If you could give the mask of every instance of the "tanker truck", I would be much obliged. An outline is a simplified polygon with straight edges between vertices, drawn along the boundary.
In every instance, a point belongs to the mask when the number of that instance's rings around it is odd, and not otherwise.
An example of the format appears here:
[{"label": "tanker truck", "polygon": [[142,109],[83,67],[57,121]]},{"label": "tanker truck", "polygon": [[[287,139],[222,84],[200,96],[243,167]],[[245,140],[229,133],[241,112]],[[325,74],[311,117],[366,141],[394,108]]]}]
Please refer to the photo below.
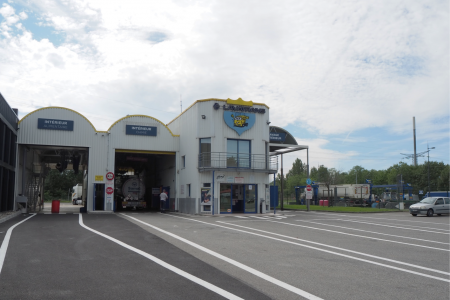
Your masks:
[{"label": "tanker truck", "polygon": [[145,185],[142,179],[137,176],[130,175],[128,176],[123,176],[116,181],[116,195],[118,204],[121,203],[122,208],[145,209],[146,207],[146,202],[144,198],[146,190]]}]

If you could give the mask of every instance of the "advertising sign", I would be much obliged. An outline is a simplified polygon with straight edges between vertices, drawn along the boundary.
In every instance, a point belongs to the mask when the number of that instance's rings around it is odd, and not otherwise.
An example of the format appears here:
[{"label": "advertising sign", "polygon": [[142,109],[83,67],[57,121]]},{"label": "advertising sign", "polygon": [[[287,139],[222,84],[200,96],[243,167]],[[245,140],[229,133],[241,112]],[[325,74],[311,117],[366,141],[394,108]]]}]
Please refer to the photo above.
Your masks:
[{"label": "advertising sign", "polygon": [[234,130],[240,135],[247,130],[248,130],[254,126],[256,118],[254,113],[250,113],[235,112],[229,111],[224,111],[224,120],[227,125]]},{"label": "advertising sign", "polygon": [[68,120],[48,119],[38,118],[38,129],[59,130],[69,131],[73,131],[74,123],[74,121]]},{"label": "advertising sign", "polygon": [[130,125],[126,125],[126,135],[132,135],[151,136],[157,136],[157,127],[151,126]]},{"label": "advertising sign", "polygon": [[281,142],[283,143],[285,141],[286,137],[286,133],[280,133],[270,132],[270,142]]},{"label": "advertising sign", "polygon": [[211,189],[209,188],[201,188],[201,205],[211,205]]},{"label": "advertising sign", "polygon": [[235,177],[234,183],[244,183],[244,177]]}]

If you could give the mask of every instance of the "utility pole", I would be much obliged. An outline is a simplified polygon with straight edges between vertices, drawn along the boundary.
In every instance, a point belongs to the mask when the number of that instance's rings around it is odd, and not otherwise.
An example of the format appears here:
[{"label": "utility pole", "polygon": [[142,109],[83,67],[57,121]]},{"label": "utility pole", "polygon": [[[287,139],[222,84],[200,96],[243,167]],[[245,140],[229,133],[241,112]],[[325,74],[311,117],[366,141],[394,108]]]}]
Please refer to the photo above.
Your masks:
[{"label": "utility pole", "polygon": [[428,160],[428,194],[430,197],[430,175],[429,171],[430,173],[429,157],[429,153],[431,149],[435,149],[435,147],[434,147],[429,148],[428,146],[428,142],[427,144]]}]

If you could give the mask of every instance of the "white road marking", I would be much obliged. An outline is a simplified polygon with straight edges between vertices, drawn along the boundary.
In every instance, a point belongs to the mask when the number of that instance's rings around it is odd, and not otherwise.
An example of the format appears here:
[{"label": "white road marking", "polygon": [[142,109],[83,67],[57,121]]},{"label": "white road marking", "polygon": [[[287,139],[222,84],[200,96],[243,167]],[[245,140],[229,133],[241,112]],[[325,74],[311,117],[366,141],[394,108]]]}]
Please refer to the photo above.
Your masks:
[{"label": "white road marking", "polygon": [[129,245],[107,235],[90,228],[83,223],[82,213],[79,216],[79,224],[84,228],[109,240],[120,245],[121,246],[130,250],[145,257],[177,274],[202,286],[228,299],[243,299],[222,289],[199,278],[188,273],[165,262],[147,253]]},{"label": "white road marking", "polygon": [[233,217],[246,219],[249,217],[239,216],[235,216]]},{"label": "white road marking", "polygon": [[[450,227],[450,224],[443,224],[432,222],[421,221],[417,221],[417,219],[412,220],[408,220],[402,219],[401,222],[402,222],[423,223],[437,225],[446,225]],[[352,218],[362,218],[367,219],[384,220],[397,221],[395,220],[394,220],[387,218],[370,217],[366,216],[362,217],[363,216],[356,216],[353,214],[352,213]],[[296,211],[299,213],[310,213],[323,215],[330,216],[332,215],[329,213],[312,212],[300,211]],[[346,214],[342,214],[332,213],[333,218],[335,216],[350,217]]]},{"label": "white road marking", "polygon": [[[184,219],[209,225],[215,226],[232,230],[249,234],[262,237],[269,239],[280,241],[286,243],[297,245],[307,248],[320,251],[339,256],[345,257],[350,259],[362,261],[367,263],[376,265],[392,269],[425,277],[435,279],[441,281],[450,282],[450,279],[442,278],[401,268],[380,263],[343,254],[334,252],[327,250],[311,246],[289,241],[284,240],[268,236],[265,236],[257,233],[246,231],[240,229],[232,228],[220,225],[183,217],[176,216],[172,215],[168,215],[168,216],[176,218]],[[138,221],[146,225],[147,223],[140,221],[136,219]],[[205,252],[210,250],[203,248]],[[276,223],[280,223],[282,222],[270,221]],[[443,271],[435,270],[435,272],[441,272]],[[282,223],[284,224],[293,225],[288,223]],[[147,224],[152,228],[154,226]],[[177,237],[181,240],[183,238]],[[171,233],[167,233],[171,235]]]},{"label": "white road marking", "polygon": [[[305,291],[295,287],[263,273],[257,270],[222,255],[209,249],[199,245],[181,237],[169,232],[135,218],[125,214],[121,213],[121,214],[140,223],[159,231],[179,240],[184,242],[196,248],[220,259],[225,261],[246,271],[254,275],[259,277],[288,290],[303,297],[307,299],[318,300],[322,300],[322,299]],[[227,228],[227,227],[200,221],[199,222],[211,225]],[[186,218],[169,215],[166,216],[179,218],[184,219],[188,219]],[[232,228],[230,229],[237,230]]]},{"label": "white road marking", "polygon": [[370,233],[375,234],[389,236],[401,238],[416,240],[428,242],[432,243],[436,243],[440,244],[449,245],[449,243],[443,242],[434,241],[416,238],[402,236],[394,235],[383,233],[376,232],[359,229],[355,228],[351,228],[342,226],[340,226],[329,224],[315,222],[300,220],[294,220],[297,221],[307,223],[317,224],[319,225],[328,226],[336,228],[341,228],[350,230],[359,231],[366,233]]},{"label": "white road marking", "polygon": [[314,227],[289,223],[272,221],[273,220],[268,220],[266,221],[273,222],[288,225],[317,230],[335,233],[352,236],[365,238],[368,239],[376,240],[394,243],[406,245],[411,246],[419,247],[436,250],[450,252],[450,250],[448,249],[437,248],[428,246],[414,244],[396,241],[378,238],[348,233],[332,230]]},{"label": "white road marking", "polygon": [[8,229],[1,246],[0,249],[0,275],[3,266],[6,254],[10,239],[12,231],[15,227],[28,220],[36,215],[37,214],[32,214],[31,216],[19,222],[12,226]]},{"label": "white road marking", "polygon": [[330,248],[348,252],[373,258],[387,261],[411,267],[425,270],[433,272],[439,273],[450,276],[449,272],[442,271],[428,268],[395,260],[383,257],[372,255],[365,253],[338,247],[325,244],[306,240],[298,238],[288,236],[271,232],[244,226],[226,222],[220,221],[216,221],[219,223],[225,224],[252,230],[269,234],[282,237],[300,241],[305,242]]},{"label": "white road marking", "polygon": [[[411,230],[418,231],[433,233],[442,234],[448,235],[448,230],[442,229],[440,229],[428,228],[432,230],[427,230],[409,227],[400,227],[397,225],[393,225],[374,223],[366,222],[354,220],[344,219],[334,219],[337,220],[347,222],[352,222],[357,223],[366,224],[384,227],[389,227],[399,229]],[[447,231],[445,232],[436,232],[438,231]]]}]

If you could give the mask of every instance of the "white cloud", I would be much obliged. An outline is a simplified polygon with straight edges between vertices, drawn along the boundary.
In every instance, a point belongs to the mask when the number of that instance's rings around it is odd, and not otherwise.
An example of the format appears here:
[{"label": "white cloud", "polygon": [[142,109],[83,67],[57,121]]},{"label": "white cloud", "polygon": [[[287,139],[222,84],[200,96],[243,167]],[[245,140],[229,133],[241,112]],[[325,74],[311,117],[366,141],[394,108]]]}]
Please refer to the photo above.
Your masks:
[{"label": "white cloud", "polygon": [[[1,23],[0,55],[9,59],[0,63],[3,96],[12,103],[24,103],[20,110],[26,112],[38,106],[56,105],[69,107],[86,114],[99,130],[107,129],[111,123],[127,114],[144,113],[168,122],[179,112],[180,94],[185,108],[195,100],[213,97],[224,98],[241,98],[269,104],[272,125],[284,127],[289,124],[300,125],[321,138],[306,140],[326,157],[340,157],[341,153],[323,150],[325,140],[370,128],[384,128],[397,135],[411,132],[411,117],[415,115],[421,135],[442,139],[442,125],[432,120],[449,118],[449,78],[448,3],[436,0],[425,6],[421,2],[401,1],[187,1],[64,1],[44,1],[30,1],[30,6],[44,26],[65,34],[66,40],[56,47],[50,39],[34,40],[31,35],[33,27],[13,34],[11,26],[28,17],[28,10],[15,15],[14,2],[0,7]],[[335,160],[324,160],[323,164],[339,167]],[[346,150],[343,157],[351,157],[354,153]],[[345,141],[352,142],[351,135]]]}]

